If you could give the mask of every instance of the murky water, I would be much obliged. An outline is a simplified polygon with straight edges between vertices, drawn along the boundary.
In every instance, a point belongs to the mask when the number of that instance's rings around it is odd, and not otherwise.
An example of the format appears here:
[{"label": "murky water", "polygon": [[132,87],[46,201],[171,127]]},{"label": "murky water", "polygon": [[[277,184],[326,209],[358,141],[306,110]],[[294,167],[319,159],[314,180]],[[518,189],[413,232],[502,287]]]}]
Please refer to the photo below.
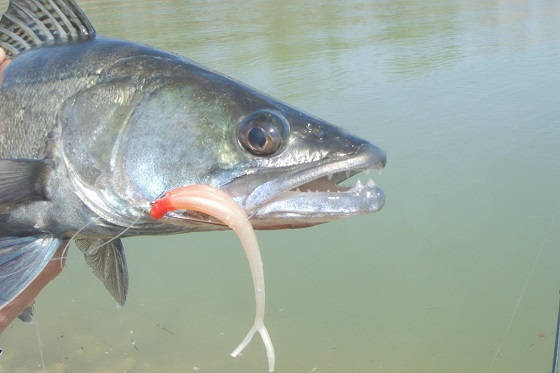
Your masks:
[{"label": "murky water", "polygon": [[[264,4],[259,1],[89,1],[80,2],[100,34],[138,41],[183,54],[368,138],[389,152],[388,168],[376,180],[387,191],[387,205],[381,213],[303,230],[259,233],[267,278],[269,308],[266,319],[278,352],[277,372],[538,372],[550,370],[560,282],[560,235],[557,228],[560,215],[560,3],[556,1],[316,1],[305,3],[291,0]],[[127,306],[119,309],[87,267],[77,250],[71,251],[66,271],[38,297],[38,321],[30,326],[15,322],[0,338],[0,344],[6,351],[0,359],[0,372],[266,372],[264,347],[255,340],[239,360],[228,357],[253,321],[253,296],[247,264],[234,233],[224,232],[125,240],[131,281]]]}]

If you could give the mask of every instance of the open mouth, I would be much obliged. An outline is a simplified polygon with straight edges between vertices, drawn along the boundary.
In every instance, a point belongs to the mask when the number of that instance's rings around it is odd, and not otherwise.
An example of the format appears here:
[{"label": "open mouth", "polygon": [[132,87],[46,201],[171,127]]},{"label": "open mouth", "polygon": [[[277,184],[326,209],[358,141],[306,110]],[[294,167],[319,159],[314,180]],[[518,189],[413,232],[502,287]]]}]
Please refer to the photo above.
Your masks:
[{"label": "open mouth", "polygon": [[[355,199],[360,198],[370,199],[371,208],[378,210],[383,206],[379,205],[384,201],[381,189],[377,187],[373,179],[369,175],[372,169],[367,169],[364,171],[358,171],[358,173],[350,171],[340,172],[316,179],[282,193],[264,205],[268,206],[281,200],[291,200],[295,198],[307,198],[308,201],[325,199],[331,201],[336,201],[345,198]],[[359,176],[354,183],[348,184],[341,183],[355,175]],[[366,181],[362,181],[365,174]],[[257,210],[261,211],[262,207]],[[331,205],[335,202],[330,202]]]},{"label": "open mouth", "polygon": [[[261,185],[254,189],[244,202],[244,207],[249,213],[256,227],[263,229],[267,228],[308,226],[346,217],[379,211],[383,206],[385,201],[384,192],[378,187],[370,176],[372,170],[381,170],[385,165],[386,160],[385,153],[373,145],[365,144],[351,157],[334,161],[325,162],[319,165],[314,165],[292,172],[288,172]],[[342,182],[356,175],[354,184],[346,185]]]},{"label": "open mouth", "polygon": [[[385,166],[386,158],[382,150],[370,144],[363,144],[353,155],[334,160],[330,159],[287,170],[263,170],[257,173],[240,177],[221,187],[226,191],[245,209],[255,229],[273,229],[306,227],[351,216],[375,212],[383,207],[385,200],[384,194],[371,177],[372,170],[380,170]],[[193,222],[218,225],[224,224],[207,215],[190,211],[169,212],[169,216]],[[349,178],[353,183],[348,183]]]}]

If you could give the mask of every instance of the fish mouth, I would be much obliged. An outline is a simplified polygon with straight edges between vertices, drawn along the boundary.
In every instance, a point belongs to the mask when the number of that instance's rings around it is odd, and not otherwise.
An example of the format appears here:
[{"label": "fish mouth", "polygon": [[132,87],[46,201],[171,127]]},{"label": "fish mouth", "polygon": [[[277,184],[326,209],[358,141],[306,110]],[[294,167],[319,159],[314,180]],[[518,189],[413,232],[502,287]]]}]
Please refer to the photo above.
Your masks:
[{"label": "fish mouth", "polygon": [[[372,170],[382,171],[386,163],[386,155],[380,148],[367,143],[359,146],[357,150],[349,155],[329,157],[323,160],[290,167],[259,169],[241,176],[220,187],[246,210],[254,229],[278,229],[307,227],[339,219],[378,211],[384,206],[385,196],[382,190],[378,187],[370,176]],[[178,210],[167,214],[174,221],[212,226],[216,229],[227,229],[224,223],[209,215],[192,211]],[[354,185],[343,185],[342,183],[358,174]]]},{"label": "fish mouth", "polygon": [[[246,210],[254,227],[258,229],[273,229],[306,227],[347,217],[379,211],[385,204],[385,195],[370,176],[371,170],[382,170],[386,163],[386,155],[380,148],[367,143],[359,146],[357,150],[350,155],[311,163],[303,167],[299,166],[293,170],[283,170],[276,176],[257,186],[244,198],[236,192],[240,184],[248,182],[248,176],[243,177],[224,187]],[[359,175],[353,185],[340,184],[355,175]]]}]

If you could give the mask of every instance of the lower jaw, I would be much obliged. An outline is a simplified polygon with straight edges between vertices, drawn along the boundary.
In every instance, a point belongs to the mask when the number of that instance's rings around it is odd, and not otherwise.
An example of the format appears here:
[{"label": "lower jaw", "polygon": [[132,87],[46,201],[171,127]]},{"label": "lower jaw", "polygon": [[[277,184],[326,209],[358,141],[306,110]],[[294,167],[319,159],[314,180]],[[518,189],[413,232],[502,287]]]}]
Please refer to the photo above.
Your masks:
[{"label": "lower jaw", "polygon": [[287,216],[282,217],[278,216],[261,216],[257,215],[251,218],[250,221],[254,229],[263,230],[290,229],[296,229],[309,227],[334,221],[343,219],[354,215],[353,214],[349,215],[343,214],[337,215],[310,216]]}]

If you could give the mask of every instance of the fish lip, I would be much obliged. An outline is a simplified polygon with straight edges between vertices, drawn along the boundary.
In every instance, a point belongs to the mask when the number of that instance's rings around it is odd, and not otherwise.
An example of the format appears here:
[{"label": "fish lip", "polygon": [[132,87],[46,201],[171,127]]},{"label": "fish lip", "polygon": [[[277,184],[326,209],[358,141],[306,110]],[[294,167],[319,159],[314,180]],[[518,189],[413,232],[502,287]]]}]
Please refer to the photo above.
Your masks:
[{"label": "fish lip", "polygon": [[[272,203],[276,203],[288,192],[294,189],[325,177],[338,177],[332,182],[333,186],[352,176],[366,170],[376,169],[381,170],[386,166],[386,155],[384,151],[368,142],[358,146],[355,152],[340,158],[323,160],[284,174],[258,186],[252,191],[242,203],[248,215],[257,217],[264,214],[266,209]],[[320,214],[324,219],[329,215],[335,218],[339,215],[349,216],[347,215],[378,211],[383,207],[385,199],[383,192],[378,186],[368,186],[364,192],[375,197],[370,199],[371,206],[365,209],[351,213],[347,211],[336,211]],[[316,193],[308,193],[311,198]],[[301,217],[307,215],[303,213]]]}]

